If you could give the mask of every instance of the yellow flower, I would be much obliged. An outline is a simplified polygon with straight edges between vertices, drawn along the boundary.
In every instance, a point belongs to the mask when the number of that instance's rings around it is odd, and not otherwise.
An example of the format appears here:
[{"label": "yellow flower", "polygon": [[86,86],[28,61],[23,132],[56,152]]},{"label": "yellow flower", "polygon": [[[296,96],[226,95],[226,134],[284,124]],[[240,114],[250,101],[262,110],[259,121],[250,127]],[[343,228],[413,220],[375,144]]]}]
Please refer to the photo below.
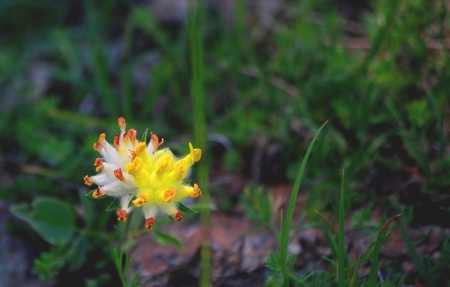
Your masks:
[{"label": "yellow flower", "polygon": [[[150,150],[141,142],[135,148],[133,161],[125,166],[126,172],[134,178],[134,183],[137,189],[137,196],[132,202],[134,206],[142,208],[146,221],[145,227],[150,230],[155,221],[155,217],[160,213],[167,214],[177,221],[182,219],[181,211],[178,210],[176,203],[187,197],[197,197],[202,194],[197,184],[193,186],[186,185],[183,181],[188,175],[190,167],[201,158],[201,150],[193,147],[189,142],[190,153],[183,158],[177,159],[168,148],[156,151]],[[158,140],[156,136],[152,134],[151,146],[157,146]]]},{"label": "yellow flower", "polygon": [[187,197],[197,197],[201,195],[201,191],[196,183],[192,186],[186,185],[185,181],[189,174],[190,167],[201,158],[201,150],[189,144],[190,151],[188,155],[180,159],[176,158],[168,148],[157,150],[164,140],[160,141],[156,135],[151,132],[151,141],[147,144],[136,139],[137,130],[131,129],[125,133],[126,122],[124,118],[119,118],[118,121],[121,131],[114,139],[114,147],[105,140],[105,134],[101,134],[98,141],[94,144],[94,148],[103,156],[103,160],[99,158],[95,160],[94,164],[99,175],[84,177],[85,183],[89,185],[95,184],[99,186],[92,196],[97,197],[106,195],[114,197],[120,197],[120,208],[117,212],[118,220],[126,221],[128,213],[132,210],[132,206],[142,209],[146,220],[145,227],[150,231],[155,221],[155,217],[160,213],[169,215],[176,221],[182,220],[182,214],[177,207],[177,203]]}]

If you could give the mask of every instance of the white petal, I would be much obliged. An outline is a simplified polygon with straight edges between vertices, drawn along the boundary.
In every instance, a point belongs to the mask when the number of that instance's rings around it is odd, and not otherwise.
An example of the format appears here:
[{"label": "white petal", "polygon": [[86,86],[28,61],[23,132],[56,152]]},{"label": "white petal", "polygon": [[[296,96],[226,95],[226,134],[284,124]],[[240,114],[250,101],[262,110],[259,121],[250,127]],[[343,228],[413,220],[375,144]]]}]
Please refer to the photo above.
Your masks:
[{"label": "white petal", "polygon": [[127,193],[121,197],[120,202],[121,209],[125,210],[128,214],[133,208],[132,206],[129,207],[131,199],[132,199],[135,194],[133,193]]},{"label": "white petal", "polygon": [[105,161],[106,161],[110,163],[118,163],[118,154],[115,148],[105,140],[104,142],[105,146],[104,145],[105,155],[104,153]]},{"label": "white petal", "polygon": [[159,205],[161,212],[166,214],[170,216],[171,216],[175,215],[178,211],[176,203],[172,201],[172,202],[164,204],[161,204]]},{"label": "white petal", "polygon": [[148,203],[150,204],[145,204],[142,206],[142,210],[144,214],[144,217],[147,219],[153,217],[154,219],[158,212],[158,207],[157,205],[153,203]]},{"label": "white petal", "polygon": [[101,173],[96,175],[90,177],[90,178],[93,182],[95,184],[99,186],[107,185],[113,181],[113,179],[106,174],[105,173]]},{"label": "white petal", "polygon": [[102,187],[101,186],[101,190],[105,192],[107,195],[115,197],[123,196],[125,193],[129,192],[129,190],[121,181],[117,180],[116,181]]}]

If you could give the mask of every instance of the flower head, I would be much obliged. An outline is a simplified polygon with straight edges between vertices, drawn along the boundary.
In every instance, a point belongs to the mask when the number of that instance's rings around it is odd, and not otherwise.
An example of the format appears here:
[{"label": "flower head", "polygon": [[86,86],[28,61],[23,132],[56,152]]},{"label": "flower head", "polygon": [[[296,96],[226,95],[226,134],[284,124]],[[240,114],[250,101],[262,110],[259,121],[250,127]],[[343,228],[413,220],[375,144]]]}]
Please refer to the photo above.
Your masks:
[{"label": "flower head", "polygon": [[169,215],[176,221],[182,220],[182,215],[177,206],[178,202],[187,197],[197,197],[202,194],[197,184],[192,186],[185,184],[191,166],[201,158],[201,150],[189,144],[190,151],[188,155],[180,159],[175,157],[170,150],[166,148],[158,150],[159,146],[163,144],[163,138],[161,142],[156,135],[151,133],[151,141],[147,144],[136,139],[137,132],[133,129],[125,131],[126,123],[124,118],[119,118],[118,121],[121,133],[115,136],[113,146],[105,140],[105,134],[101,134],[98,141],[94,144],[94,148],[102,155],[103,159],[97,158],[94,163],[96,170],[99,174],[91,177],[85,176],[84,180],[87,185],[97,184],[98,188],[93,192],[92,197],[111,196],[120,198],[120,208],[117,212],[118,220],[126,221],[128,213],[132,210],[133,206],[142,209],[146,220],[145,227],[150,231],[155,221],[155,217],[160,213]]}]

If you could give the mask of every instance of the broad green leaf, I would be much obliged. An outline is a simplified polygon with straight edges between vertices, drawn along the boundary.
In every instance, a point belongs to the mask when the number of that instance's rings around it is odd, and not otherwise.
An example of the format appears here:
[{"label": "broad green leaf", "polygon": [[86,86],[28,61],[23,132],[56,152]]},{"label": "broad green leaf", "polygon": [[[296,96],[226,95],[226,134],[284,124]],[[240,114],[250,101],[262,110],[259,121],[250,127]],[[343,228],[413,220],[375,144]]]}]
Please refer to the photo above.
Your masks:
[{"label": "broad green leaf", "polygon": [[72,238],[75,227],[75,216],[73,210],[66,204],[56,199],[51,198],[39,197],[32,202],[33,209],[30,211],[28,204],[19,204],[11,207],[11,212],[18,217],[26,222],[45,240],[51,244],[65,244]]},{"label": "broad green leaf", "polygon": [[152,234],[153,238],[160,244],[166,246],[171,244],[175,244],[178,248],[180,252],[184,252],[184,246],[182,242],[180,240],[173,236],[167,233],[159,231],[153,231]]}]

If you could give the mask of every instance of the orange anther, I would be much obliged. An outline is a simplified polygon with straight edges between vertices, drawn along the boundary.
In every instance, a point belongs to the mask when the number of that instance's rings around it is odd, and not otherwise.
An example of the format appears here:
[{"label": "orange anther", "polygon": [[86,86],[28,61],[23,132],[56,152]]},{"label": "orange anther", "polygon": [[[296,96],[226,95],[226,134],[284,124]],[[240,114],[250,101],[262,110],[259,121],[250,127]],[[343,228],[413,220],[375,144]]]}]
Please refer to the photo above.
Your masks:
[{"label": "orange anther", "polygon": [[130,154],[129,158],[130,158],[132,162],[137,156],[136,152],[133,150],[129,150]]},{"label": "orange anther", "polygon": [[121,181],[124,181],[125,179],[122,172],[121,168],[119,168],[115,170],[114,169],[114,173],[115,177]]},{"label": "orange anther", "polygon": [[102,145],[104,145],[105,137],[106,137],[105,133],[103,133],[99,135],[99,137],[98,142]]},{"label": "orange anther", "polygon": [[183,217],[182,218],[182,214],[181,211],[178,211],[173,217],[174,220],[177,221],[181,221]]},{"label": "orange anther", "polygon": [[124,130],[126,127],[126,122],[124,118],[123,117],[119,117],[118,120],[118,124],[121,130]]},{"label": "orange anther", "polygon": [[149,231],[151,231],[153,226],[155,222],[155,219],[153,217],[149,217],[151,218],[146,219],[145,224],[145,228]]},{"label": "orange anther", "polygon": [[163,201],[167,203],[170,202],[171,202],[175,195],[176,191],[175,189],[171,190],[166,190],[164,193],[163,197]]},{"label": "orange anther", "polygon": [[118,220],[121,221],[126,222],[127,218],[127,212],[125,210],[121,209],[120,208],[117,212]]},{"label": "orange anther", "polygon": [[101,149],[102,147],[100,143],[99,142],[95,142],[93,145],[93,149],[100,153],[101,153]]},{"label": "orange anther", "polygon": [[129,138],[130,138],[131,143],[134,144],[136,140],[137,132],[135,129],[131,128],[127,133]]},{"label": "orange anther", "polygon": [[154,149],[155,150],[161,145],[164,143],[164,139],[162,138],[160,142],[159,139],[152,131],[151,133],[151,142]]},{"label": "orange anther", "polygon": [[94,162],[94,166],[96,166],[96,172],[102,171],[104,167],[103,164],[102,159],[100,158],[96,158],[96,160]]},{"label": "orange anther", "polygon": [[93,182],[89,176],[87,174],[84,178],[84,183],[89,186],[90,186],[94,183]]},{"label": "orange anther", "polygon": [[148,201],[148,196],[145,194],[140,194],[136,199],[131,202],[137,207],[139,207],[144,204]]},{"label": "orange anther", "polygon": [[117,149],[119,146],[120,141],[120,137],[119,134],[116,134],[114,138],[114,139],[113,143],[115,148]]},{"label": "orange anther", "polygon": [[201,191],[197,184],[194,184],[193,189],[192,197],[196,197],[195,198],[201,195]]},{"label": "orange anther", "polygon": [[92,195],[93,198],[98,198],[106,194],[104,193],[100,190],[100,187],[97,188],[97,189]]}]

